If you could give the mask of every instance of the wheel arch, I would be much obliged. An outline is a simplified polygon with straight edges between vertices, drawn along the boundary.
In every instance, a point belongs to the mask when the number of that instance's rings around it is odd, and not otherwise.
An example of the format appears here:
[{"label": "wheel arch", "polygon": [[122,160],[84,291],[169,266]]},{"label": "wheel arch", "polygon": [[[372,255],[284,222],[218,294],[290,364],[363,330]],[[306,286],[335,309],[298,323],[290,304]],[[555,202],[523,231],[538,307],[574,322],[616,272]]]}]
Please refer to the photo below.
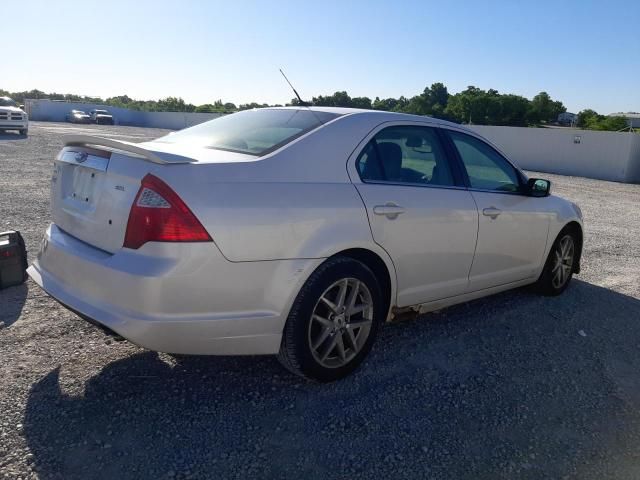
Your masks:
[{"label": "wheel arch", "polygon": [[396,294],[396,282],[395,269],[390,259],[385,259],[377,253],[369,249],[360,247],[356,248],[351,248],[339,251],[328,258],[341,257],[349,257],[362,263],[372,270],[378,281],[383,292],[385,303],[385,308],[387,313],[385,317],[388,321]]},{"label": "wheel arch", "polygon": [[583,248],[584,235],[582,227],[577,221],[574,220],[567,223],[563,228],[560,233],[564,231],[571,231],[576,234],[577,250],[576,261],[574,265],[574,273],[580,273],[582,252]]}]

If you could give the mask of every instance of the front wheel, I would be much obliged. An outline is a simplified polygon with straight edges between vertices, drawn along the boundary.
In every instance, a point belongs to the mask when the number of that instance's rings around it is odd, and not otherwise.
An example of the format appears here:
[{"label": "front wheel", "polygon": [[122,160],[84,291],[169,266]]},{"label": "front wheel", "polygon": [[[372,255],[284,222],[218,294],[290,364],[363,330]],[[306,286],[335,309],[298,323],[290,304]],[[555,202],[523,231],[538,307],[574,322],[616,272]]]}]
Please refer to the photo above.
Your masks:
[{"label": "front wheel", "polygon": [[574,231],[570,229],[564,229],[558,236],[552,247],[546,262],[542,273],[536,284],[537,290],[544,295],[554,296],[562,293],[568,286],[572,278],[577,262],[578,248],[577,237]]},{"label": "front wheel", "polygon": [[292,372],[306,378],[322,382],[332,381],[345,377],[359,366],[371,349],[385,315],[382,294],[376,277],[367,266],[351,258],[336,257],[326,261],[313,273],[302,288],[294,302],[283,332],[283,337],[278,358],[283,365]]}]

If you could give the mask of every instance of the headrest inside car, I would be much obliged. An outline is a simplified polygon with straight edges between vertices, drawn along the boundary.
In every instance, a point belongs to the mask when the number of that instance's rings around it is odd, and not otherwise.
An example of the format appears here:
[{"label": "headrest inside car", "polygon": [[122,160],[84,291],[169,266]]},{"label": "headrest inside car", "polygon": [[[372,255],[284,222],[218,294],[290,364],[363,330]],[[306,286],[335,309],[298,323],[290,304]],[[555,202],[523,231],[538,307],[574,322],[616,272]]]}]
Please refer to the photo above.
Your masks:
[{"label": "headrest inside car", "polygon": [[416,148],[421,147],[423,143],[423,139],[419,136],[409,136],[404,144],[408,147],[412,148]]}]

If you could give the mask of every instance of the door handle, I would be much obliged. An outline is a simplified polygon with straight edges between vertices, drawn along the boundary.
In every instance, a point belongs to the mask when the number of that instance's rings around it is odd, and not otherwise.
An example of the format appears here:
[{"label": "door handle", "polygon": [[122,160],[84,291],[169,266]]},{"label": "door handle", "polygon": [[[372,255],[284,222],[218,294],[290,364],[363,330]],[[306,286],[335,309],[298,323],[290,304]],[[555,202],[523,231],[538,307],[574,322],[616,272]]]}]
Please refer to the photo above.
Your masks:
[{"label": "door handle", "polygon": [[384,205],[373,206],[373,210],[374,214],[379,215],[383,215],[390,219],[395,219],[399,215],[405,212],[404,208],[394,203],[389,202]]},{"label": "door handle", "polygon": [[500,209],[494,207],[491,207],[483,209],[483,215],[491,217],[493,219],[497,218],[502,212]]}]

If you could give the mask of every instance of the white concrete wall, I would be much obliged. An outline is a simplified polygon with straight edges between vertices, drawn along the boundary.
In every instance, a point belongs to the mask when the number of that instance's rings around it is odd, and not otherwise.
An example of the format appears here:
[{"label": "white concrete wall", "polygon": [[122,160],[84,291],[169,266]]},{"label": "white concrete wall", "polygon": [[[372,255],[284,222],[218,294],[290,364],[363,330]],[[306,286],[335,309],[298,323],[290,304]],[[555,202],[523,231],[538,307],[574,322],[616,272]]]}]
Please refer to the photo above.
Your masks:
[{"label": "white concrete wall", "polygon": [[53,121],[64,122],[66,114],[71,110],[81,110],[89,113],[89,111],[96,108],[109,110],[113,115],[117,124],[134,124],[141,112],[121,108],[109,107],[104,105],[73,102],[61,102],[42,99],[35,100],[31,99],[25,99],[25,107],[30,120],[39,121]]},{"label": "white concrete wall", "polygon": [[178,130],[204,122],[223,115],[218,113],[202,113],[170,112],[140,112],[142,115],[142,125],[146,127],[161,128]]},{"label": "white concrete wall", "polygon": [[66,114],[72,109],[82,110],[88,113],[93,109],[99,108],[108,110],[114,117],[115,123],[121,125],[128,125],[179,130],[220,116],[222,114],[214,113],[157,112],[146,112],[95,104],[72,102],[61,102],[42,99],[34,100],[29,98],[25,102],[25,108],[31,120],[38,121],[51,121],[64,122]]},{"label": "white concrete wall", "polygon": [[[471,126],[470,128],[485,137],[497,146],[512,160],[524,169],[623,182],[640,182],[640,146],[638,142],[640,135],[633,133],[604,132],[572,129],[562,129],[489,126]],[[579,143],[575,143],[576,137],[580,137]]]}]

